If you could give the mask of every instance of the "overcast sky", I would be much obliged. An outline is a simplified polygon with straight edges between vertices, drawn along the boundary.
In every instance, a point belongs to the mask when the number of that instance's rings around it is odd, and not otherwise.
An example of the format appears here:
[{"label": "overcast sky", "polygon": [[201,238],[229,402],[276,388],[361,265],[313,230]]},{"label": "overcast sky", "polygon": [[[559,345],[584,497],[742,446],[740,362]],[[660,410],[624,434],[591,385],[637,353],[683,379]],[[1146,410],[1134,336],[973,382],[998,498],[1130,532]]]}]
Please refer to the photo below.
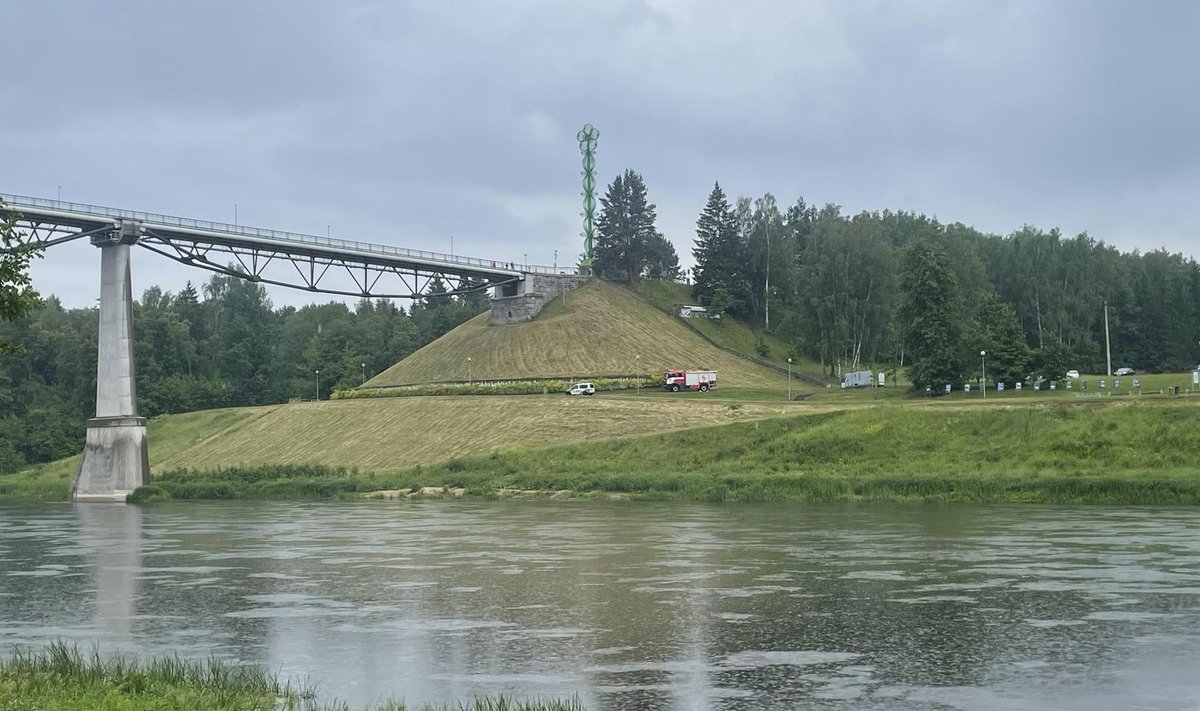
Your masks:
[{"label": "overcast sky", "polygon": [[[209,0],[202,3],[120,0],[16,0],[5,4],[0,49],[0,192],[61,199],[214,220],[244,224],[443,251],[491,259],[572,262],[581,251],[579,127],[590,121],[600,129],[596,179],[603,186],[625,167],[643,173],[666,235],[689,265],[695,220],[715,179],[732,195],[774,194],[781,204],[837,202],[846,210],[907,209],[1005,234],[1025,224],[1089,235],[1126,250],[1161,248],[1200,256],[1200,51],[1200,2],[1055,2],[712,0]],[[98,253],[86,244],[53,249],[34,270],[35,286],[73,306],[91,306],[99,292]],[[210,276],[140,249],[134,253],[135,290],[158,283],[169,291]],[[274,303],[309,303],[312,295],[270,287]]]}]

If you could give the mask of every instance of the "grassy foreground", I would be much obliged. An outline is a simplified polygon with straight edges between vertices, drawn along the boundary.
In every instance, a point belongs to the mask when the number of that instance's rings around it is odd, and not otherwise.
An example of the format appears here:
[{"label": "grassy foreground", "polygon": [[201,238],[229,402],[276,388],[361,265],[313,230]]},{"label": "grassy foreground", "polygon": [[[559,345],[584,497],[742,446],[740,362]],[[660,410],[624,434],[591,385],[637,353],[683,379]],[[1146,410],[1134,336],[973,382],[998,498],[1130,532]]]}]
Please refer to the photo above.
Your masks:
[{"label": "grassy foreground", "polygon": [[919,501],[1097,503],[1132,504],[1200,504],[1200,471],[1195,433],[1200,403],[1182,401],[1132,402],[1044,403],[1021,406],[947,407],[884,406],[769,418],[663,434],[449,459],[438,465],[366,472],[297,466],[169,471],[160,477],[148,493],[164,498],[278,498],[355,497],[377,490],[415,490],[440,487],[473,496],[542,495],[721,501]]},{"label": "grassy foreground", "polygon": [[[654,393],[617,398],[606,394],[584,399],[560,395],[428,397],[312,402],[263,407],[216,410],[165,416],[149,422],[149,459],[154,474],[170,469],[294,465],[350,466],[366,471],[395,470],[416,464],[432,464],[452,458],[486,453],[499,448],[535,448],[560,443],[669,431],[779,413],[789,408],[781,396],[773,402],[731,403],[695,394]],[[10,474],[0,474],[0,498],[65,500],[79,457],[73,457]]]},{"label": "grassy foreground", "polygon": [[[121,711],[164,711],[182,709],[194,711],[331,711],[349,709],[344,704],[319,704],[311,690],[291,688],[259,668],[234,666],[214,659],[203,662],[192,662],[173,657],[156,659],[144,664],[125,657],[102,657],[96,651],[86,656],[77,649],[57,642],[42,652],[16,654],[0,662],[0,709],[7,711],[47,711],[89,709]],[[578,701],[516,702],[504,697],[487,697],[454,706],[407,707],[419,711],[583,711]],[[397,701],[371,707],[379,711],[405,711],[406,705]]]}]

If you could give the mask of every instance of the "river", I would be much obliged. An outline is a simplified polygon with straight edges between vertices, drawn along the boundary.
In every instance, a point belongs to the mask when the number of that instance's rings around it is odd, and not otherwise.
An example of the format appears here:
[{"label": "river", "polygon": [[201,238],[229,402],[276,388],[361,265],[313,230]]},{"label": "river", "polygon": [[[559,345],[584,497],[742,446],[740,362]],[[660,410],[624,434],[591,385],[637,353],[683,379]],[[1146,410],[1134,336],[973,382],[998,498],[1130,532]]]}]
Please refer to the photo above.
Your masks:
[{"label": "river", "polygon": [[152,505],[0,504],[0,649],[39,647],[57,639],[146,655],[170,653],[262,664],[286,677],[318,682],[321,696],[359,706],[392,697],[411,702],[463,700],[475,694],[505,692],[524,697],[578,697],[591,709],[1196,709],[1200,700],[1200,513],[1186,508],[889,505],[787,506],[568,502],[405,501],[352,504],[235,502]]}]

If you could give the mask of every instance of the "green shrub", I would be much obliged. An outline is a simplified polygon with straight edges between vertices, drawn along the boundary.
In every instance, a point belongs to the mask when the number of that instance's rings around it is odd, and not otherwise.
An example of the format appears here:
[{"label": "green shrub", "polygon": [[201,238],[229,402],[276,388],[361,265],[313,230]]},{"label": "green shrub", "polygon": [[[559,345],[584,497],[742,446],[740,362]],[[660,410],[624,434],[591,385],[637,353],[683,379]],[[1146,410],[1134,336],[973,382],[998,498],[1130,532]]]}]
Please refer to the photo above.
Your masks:
[{"label": "green shrub", "polygon": [[145,504],[163,501],[168,501],[172,498],[169,492],[159,486],[153,485],[146,485],[139,487],[127,496],[127,503],[136,504]]}]

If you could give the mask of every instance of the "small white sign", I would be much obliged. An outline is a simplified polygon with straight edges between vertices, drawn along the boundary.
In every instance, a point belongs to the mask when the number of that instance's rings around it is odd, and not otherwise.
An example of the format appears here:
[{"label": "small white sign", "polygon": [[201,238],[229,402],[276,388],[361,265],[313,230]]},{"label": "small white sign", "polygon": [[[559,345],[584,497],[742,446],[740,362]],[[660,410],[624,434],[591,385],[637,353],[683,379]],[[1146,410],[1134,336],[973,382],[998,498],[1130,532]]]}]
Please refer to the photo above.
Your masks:
[{"label": "small white sign", "polygon": [[950,394],[952,389],[951,385],[947,383],[944,387],[944,390],[946,394]]},{"label": "small white sign", "polygon": [[1050,390],[1053,391],[1057,389],[1057,381],[1051,381],[1050,384]]},{"label": "small white sign", "polygon": [[1005,388],[1005,384],[1002,382],[998,382],[996,386],[997,387],[997,391],[1002,392],[1003,392]]},{"label": "small white sign", "polygon": [[1017,382],[1015,386],[1015,389],[1019,391],[1022,390],[1022,384],[1021,382]]},{"label": "small white sign", "polygon": [[966,393],[970,393],[971,391],[971,386],[968,382],[967,384],[964,384],[964,392]]}]

